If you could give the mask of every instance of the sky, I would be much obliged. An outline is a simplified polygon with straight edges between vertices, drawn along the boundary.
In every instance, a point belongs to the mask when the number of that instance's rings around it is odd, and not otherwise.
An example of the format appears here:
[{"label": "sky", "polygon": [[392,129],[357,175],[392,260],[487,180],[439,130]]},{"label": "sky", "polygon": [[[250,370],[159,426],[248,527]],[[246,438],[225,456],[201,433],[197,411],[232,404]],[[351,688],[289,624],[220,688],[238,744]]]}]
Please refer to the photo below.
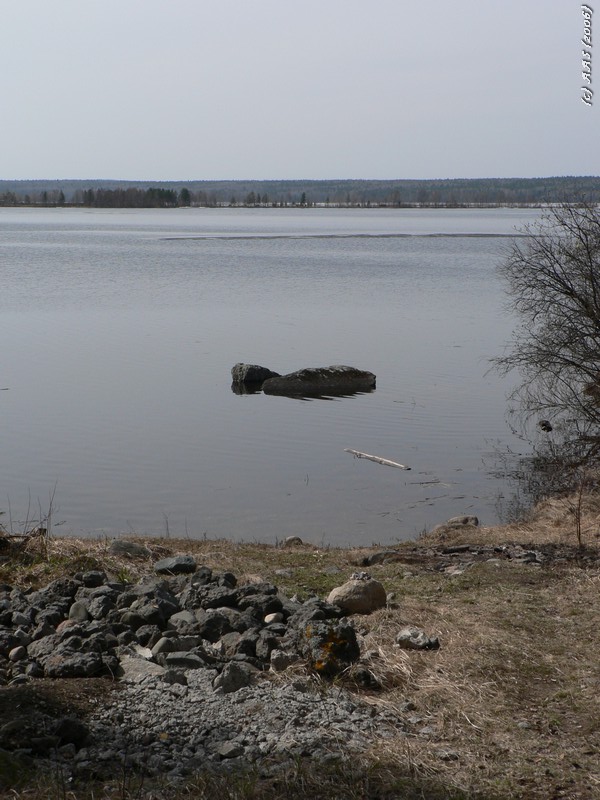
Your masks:
[{"label": "sky", "polygon": [[572,0],[271,0],[5,0],[0,3],[0,179],[109,178],[135,180],[532,177],[600,174],[600,2],[592,19],[592,83],[596,95],[589,107],[582,102],[581,50],[584,30],[581,4]]}]

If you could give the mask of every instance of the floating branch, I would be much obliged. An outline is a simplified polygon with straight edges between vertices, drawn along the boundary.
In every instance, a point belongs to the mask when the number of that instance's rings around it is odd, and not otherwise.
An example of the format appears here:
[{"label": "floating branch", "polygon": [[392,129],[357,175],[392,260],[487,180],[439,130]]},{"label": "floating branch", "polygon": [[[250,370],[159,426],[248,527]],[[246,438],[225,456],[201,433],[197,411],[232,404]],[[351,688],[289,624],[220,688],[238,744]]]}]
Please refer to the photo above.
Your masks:
[{"label": "floating branch", "polygon": [[353,449],[345,448],[344,451],[350,453],[357,458],[363,458],[385,465],[405,470],[409,470],[412,468],[394,461],[377,456],[358,451]]}]

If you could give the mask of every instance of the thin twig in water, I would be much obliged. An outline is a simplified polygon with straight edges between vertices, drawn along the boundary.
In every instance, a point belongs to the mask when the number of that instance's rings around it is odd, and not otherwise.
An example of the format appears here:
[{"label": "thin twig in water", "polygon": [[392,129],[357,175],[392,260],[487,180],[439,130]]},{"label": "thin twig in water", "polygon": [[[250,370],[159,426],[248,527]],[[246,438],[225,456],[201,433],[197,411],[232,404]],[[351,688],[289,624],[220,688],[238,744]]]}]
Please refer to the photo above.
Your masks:
[{"label": "thin twig in water", "polygon": [[363,458],[388,466],[399,468],[403,470],[409,470],[412,468],[394,461],[348,448],[344,448],[344,451],[350,453],[357,458]]}]

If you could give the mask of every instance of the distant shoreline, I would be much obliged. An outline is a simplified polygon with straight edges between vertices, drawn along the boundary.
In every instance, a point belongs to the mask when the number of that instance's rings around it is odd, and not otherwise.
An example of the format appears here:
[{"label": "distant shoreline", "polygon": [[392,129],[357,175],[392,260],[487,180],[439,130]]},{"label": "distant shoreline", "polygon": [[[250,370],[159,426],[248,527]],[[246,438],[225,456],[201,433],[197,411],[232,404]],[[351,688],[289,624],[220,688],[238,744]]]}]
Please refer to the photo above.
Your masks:
[{"label": "distant shoreline", "polygon": [[[90,206],[74,203],[4,203],[0,202],[0,208],[55,209],[116,210],[144,210],[157,209],[166,210],[199,209],[238,210],[249,209],[254,210],[258,209],[273,210],[281,209],[316,210],[342,209],[347,210],[377,210],[381,209],[394,210],[460,210],[471,209],[476,210],[497,209],[542,209],[560,205],[556,202],[516,203],[464,203],[460,204],[438,203],[409,203],[396,205],[383,203],[356,204],[328,203],[312,203],[304,206],[295,203],[254,204],[255,205],[239,204],[233,205],[226,203],[211,205],[194,204],[187,206],[176,205],[172,206]],[[389,236],[410,234],[388,234]],[[433,235],[451,235],[449,234],[429,234]]]},{"label": "distant shoreline", "polygon": [[600,203],[600,176],[553,176],[534,178],[392,179],[280,180],[225,180],[141,181],[102,179],[73,179],[0,180],[0,206],[135,207],[261,207],[390,208],[538,207],[554,203],[586,201]]}]

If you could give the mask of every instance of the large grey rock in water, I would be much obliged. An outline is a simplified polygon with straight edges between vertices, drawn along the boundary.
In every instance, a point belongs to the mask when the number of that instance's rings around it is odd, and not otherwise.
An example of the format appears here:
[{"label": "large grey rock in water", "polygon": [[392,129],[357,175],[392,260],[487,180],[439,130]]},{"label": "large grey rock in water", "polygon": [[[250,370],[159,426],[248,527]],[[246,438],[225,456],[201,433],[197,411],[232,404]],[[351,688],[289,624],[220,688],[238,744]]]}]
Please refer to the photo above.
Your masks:
[{"label": "large grey rock in water", "polygon": [[267,379],[275,377],[279,377],[279,373],[270,370],[262,366],[242,363],[241,362],[234,365],[231,371],[233,384],[261,384]]},{"label": "large grey rock in water", "polygon": [[263,390],[265,394],[303,397],[310,396],[339,395],[346,395],[358,392],[369,392],[375,389],[376,383],[376,377],[373,373],[348,366],[340,365],[333,365],[328,367],[312,368],[307,368],[285,375],[267,379],[263,384]]}]

